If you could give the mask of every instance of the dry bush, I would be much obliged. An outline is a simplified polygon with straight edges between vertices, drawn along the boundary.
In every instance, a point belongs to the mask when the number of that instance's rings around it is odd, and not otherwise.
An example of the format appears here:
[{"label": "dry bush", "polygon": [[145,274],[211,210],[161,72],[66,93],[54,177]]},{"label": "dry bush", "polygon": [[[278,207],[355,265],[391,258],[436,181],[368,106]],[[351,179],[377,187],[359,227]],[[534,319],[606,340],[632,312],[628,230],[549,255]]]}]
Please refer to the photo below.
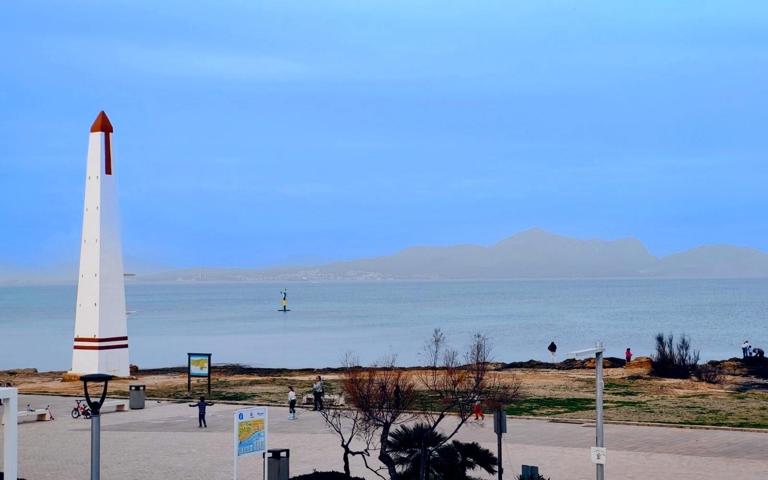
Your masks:
[{"label": "dry bush", "polygon": [[719,384],[723,382],[723,375],[721,369],[717,367],[708,364],[704,364],[697,367],[694,372],[695,377],[699,380],[711,384]]},{"label": "dry bush", "polygon": [[665,337],[663,333],[656,334],[656,351],[652,358],[653,366],[653,373],[658,376],[668,378],[690,378],[691,374],[695,372],[699,359],[699,350],[692,350],[689,337],[683,334],[676,344],[672,333]]}]

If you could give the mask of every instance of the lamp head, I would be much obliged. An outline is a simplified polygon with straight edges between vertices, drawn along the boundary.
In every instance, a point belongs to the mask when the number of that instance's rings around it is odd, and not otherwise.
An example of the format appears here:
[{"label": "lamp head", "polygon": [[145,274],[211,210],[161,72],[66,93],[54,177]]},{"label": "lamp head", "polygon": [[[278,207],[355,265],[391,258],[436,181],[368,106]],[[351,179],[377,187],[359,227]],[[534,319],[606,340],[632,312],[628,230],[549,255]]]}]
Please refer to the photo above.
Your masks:
[{"label": "lamp head", "polygon": [[[80,379],[84,385],[84,391],[86,402],[91,410],[92,415],[98,415],[101,407],[103,404],[107,394],[108,383],[113,377],[112,375],[104,374],[88,374],[80,377]],[[92,399],[87,388],[89,383],[102,383],[104,384],[99,401],[97,402]]]},{"label": "lamp head", "polygon": [[604,347],[602,342],[597,342],[595,347],[587,349],[580,350],[569,352],[568,355],[574,357],[574,358],[587,357],[600,353],[604,352]]}]

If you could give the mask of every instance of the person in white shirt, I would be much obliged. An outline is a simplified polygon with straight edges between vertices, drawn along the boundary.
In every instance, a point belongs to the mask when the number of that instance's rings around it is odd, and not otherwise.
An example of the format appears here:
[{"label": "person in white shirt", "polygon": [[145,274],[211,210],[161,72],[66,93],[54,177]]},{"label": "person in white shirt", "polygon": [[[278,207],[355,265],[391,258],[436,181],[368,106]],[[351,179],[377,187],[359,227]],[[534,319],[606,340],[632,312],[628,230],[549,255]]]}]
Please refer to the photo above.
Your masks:
[{"label": "person in white shirt", "polygon": [[750,348],[750,344],[748,340],[745,340],[742,345],[743,358],[747,358],[749,351]]},{"label": "person in white shirt", "polygon": [[324,389],[324,385],[321,377],[318,375],[312,389],[313,391],[314,402],[314,406],[313,410],[317,411],[318,410],[322,411],[324,407],[323,403]]},{"label": "person in white shirt", "polygon": [[296,420],[296,408],[295,410],[296,402],[296,394],[293,386],[289,386],[288,398],[289,408],[289,420]]}]

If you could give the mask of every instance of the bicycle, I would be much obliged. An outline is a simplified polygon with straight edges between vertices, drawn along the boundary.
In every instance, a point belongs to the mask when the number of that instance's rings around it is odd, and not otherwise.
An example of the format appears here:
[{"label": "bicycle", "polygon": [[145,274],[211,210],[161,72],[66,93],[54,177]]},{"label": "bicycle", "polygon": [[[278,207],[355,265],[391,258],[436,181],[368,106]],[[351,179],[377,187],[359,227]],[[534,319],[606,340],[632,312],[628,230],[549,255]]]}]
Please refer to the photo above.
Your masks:
[{"label": "bicycle", "polygon": [[71,414],[72,418],[75,419],[79,418],[81,415],[86,419],[90,419],[91,415],[91,411],[86,402],[80,399],[76,399],[76,406],[72,409]]}]

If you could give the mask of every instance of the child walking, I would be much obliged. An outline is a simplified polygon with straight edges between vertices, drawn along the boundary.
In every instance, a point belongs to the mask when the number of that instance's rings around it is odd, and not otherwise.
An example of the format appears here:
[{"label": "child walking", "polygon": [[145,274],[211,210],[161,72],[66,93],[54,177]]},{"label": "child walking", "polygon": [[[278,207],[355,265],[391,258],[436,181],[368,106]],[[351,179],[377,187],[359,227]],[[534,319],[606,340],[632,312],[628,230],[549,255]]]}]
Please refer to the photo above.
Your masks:
[{"label": "child walking", "polygon": [[293,386],[289,386],[288,398],[289,410],[289,420],[296,420],[296,408],[295,410],[296,402],[296,394]]},{"label": "child walking", "polygon": [[206,417],[205,419],[206,411],[206,407],[215,405],[211,402],[207,402],[204,396],[201,396],[198,402],[194,404],[190,404],[189,407],[197,407],[199,415],[198,416],[199,428],[207,428]]},{"label": "child walking", "polygon": [[482,405],[480,400],[476,400],[473,406],[473,413],[476,421],[484,421],[484,414],[482,409]]}]

